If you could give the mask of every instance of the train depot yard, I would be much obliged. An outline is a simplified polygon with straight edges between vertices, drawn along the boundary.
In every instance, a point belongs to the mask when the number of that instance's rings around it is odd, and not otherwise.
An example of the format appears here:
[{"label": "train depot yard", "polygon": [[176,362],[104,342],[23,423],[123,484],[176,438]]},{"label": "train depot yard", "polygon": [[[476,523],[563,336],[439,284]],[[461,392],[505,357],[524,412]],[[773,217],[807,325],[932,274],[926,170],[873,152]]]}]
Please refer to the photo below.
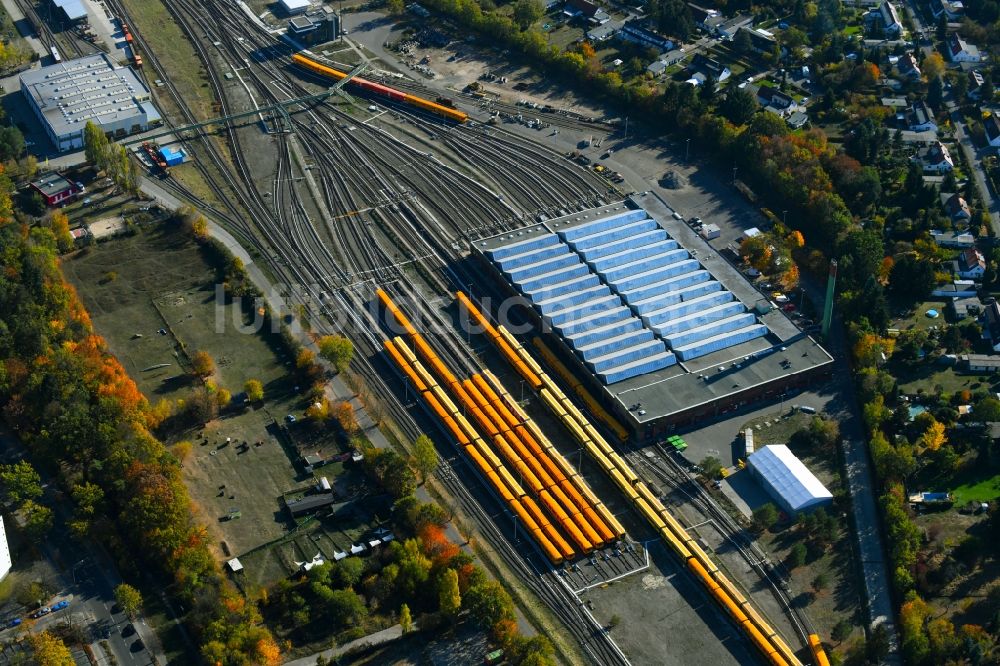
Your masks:
[{"label": "train depot yard", "polygon": [[[398,52],[351,40],[355,18],[317,3],[300,15],[297,4],[168,2],[151,10],[132,0],[108,0],[105,5],[124,41],[127,67],[104,54],[68,59],[22,74],[22,86],[58,150],[80,149],[86,120],[95,119],[146,168],[141,197],[165,208],[191,206],[186,231],[157,224],[116,242],[124,258],[116,266],[105,245],[83,250],[65,265],[99,329],[149,400],[191,401],[194,350],[207,350],[217,361],[210,380],[238,391],[249,379],[263,379],[266,398],[225,409],[175,443],[186,483],[231,578],[249,598],[305,575],[315,562],[358,557],[384,565],[397,509],[365,473],[356,436],[309,420],[326,399],[351,404],[365,437],[411,461],[410,442],[427,432],[441,460],[428,486],[462,530],[463,549],[487,558],[496,578],[515,578],[538,634],[551,630],[562,658],[604,665],[639,663],[828,664],[823,642],[832,628],[815,626],[779,567],[748,532],[749,520],[724,508],[725,493],[702,476],[700,430],[830,381],[835,358],[736,258],[719,251],[739,233],[734,213],[693,207],[692,188],[673,197],[650,177],[658,150],[628,136],[628,125],[454,88],[392,62]],[[207,292],[213,278],[188,235],[222,243],[261,297],[246,309]],[[348,336],[355,352],[348,371],[323,373],[320,396],[297,376],[299,360],[281,351],[288,338],[312,354],[325,335]],[[246,315],[268,308],[284,328],[280,335],[209,332],[219,316],[247,325]],[[147,27],[166,22],[186,50],[167,54]],[[114,77],[109,117],[86,90]],[[692,210],[725,228],[721,240],[707,232]],[[372,31],[386,39],[392,29],[372,17]],[[375,583],[357,583],[373,599]]]}]

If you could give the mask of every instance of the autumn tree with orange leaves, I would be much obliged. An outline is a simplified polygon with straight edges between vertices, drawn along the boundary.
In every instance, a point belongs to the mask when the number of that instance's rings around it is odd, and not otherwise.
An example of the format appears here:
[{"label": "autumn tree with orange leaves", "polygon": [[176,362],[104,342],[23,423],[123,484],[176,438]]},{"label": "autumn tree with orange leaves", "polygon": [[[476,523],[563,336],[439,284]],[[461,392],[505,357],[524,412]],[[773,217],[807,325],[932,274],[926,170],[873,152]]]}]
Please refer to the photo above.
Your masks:
[{"label": "autumn tree with orange leaves", "polygon": [[[76,294],[59,272],[56,240],[53,234],[32,234],[6,217],[11,208],[8,193],[0,187],[0,264],[0,311],[10,335],[0,335],[0,401],[4,421],[17,431],[33,457],[49,468],[59,470],[59,480],[77,504],[71,526],[81,535],[97,523],[120,558],[176,583],[169,591],[183,605],[197,608],[188,631],[201,644],[204,660],[223,664],[278,663],[281,655],[269,631],[262,625],[255,604],[245,602],[222,575],[205,530],[193,519],[186,487],[181,480],[177,460],[147,429],[167,419],[172,410],[166,406],[153,411],[119,362],[109,353],[104,340],[93,332],[89,318]],[[239,599],[237,606],[213,602]]]}]

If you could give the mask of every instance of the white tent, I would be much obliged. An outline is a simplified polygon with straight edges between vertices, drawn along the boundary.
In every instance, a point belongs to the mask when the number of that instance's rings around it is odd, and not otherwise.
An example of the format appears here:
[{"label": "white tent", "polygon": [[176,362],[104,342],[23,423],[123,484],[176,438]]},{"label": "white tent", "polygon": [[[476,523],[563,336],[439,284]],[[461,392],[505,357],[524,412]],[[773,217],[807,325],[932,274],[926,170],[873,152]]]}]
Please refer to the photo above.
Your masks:
[{"label": "white tent", "polygon": [[747,457],[747,466],[781,508],[790,514],[794,514],[832,503],[832,495],[808,468],[784,445],[769,445],[758,449]]}]

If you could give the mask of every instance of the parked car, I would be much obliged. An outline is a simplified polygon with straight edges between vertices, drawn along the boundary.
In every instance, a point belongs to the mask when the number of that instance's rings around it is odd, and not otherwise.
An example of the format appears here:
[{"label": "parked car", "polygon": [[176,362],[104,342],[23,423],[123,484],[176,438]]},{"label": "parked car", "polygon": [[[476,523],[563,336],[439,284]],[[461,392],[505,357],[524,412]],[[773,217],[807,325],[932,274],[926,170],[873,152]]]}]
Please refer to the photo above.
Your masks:
[{"label": "parked car", "polygon": [[790,303],[785,303],[782,308],[785,312],[793,312],[796,310],[796,306],[794,303],[788,302]]},{"label": "parked car", "polygon": [[52,606],[51,609],[53,612],[61,610],[67,607],[71,603],[67,600],[61,600]]},{"label": "parked car", "polygon": [[42,607],[37,610],[33,613],[32,613],[30,617],[36,619],[48,614],[51,612],[51,608],[47,607]]},{"label": "parked car", "polygon": [[23,623],[23,619],[21,618],[13,618],[13,619],[9,621],[7,626],[10,627],[14,627],[18,626]]}]

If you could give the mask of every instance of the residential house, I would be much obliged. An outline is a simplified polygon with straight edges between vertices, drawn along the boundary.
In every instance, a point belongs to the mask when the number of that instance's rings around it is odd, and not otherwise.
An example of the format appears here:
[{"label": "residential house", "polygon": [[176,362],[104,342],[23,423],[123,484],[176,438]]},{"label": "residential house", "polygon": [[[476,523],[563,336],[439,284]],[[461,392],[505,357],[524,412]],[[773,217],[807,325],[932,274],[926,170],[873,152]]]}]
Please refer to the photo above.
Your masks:
[{"label": "residential house", "polygon": [[1000,372],[1000,356],[995,355],[973,354],[963,354],[961,358],[962,363],[969,372],[982,373],[989,373]]},{"label": "residential house", "polygon": [[809,121],[808,115],[803,109],[790,112],[786,118],[786,122],[790,128],[794,130],[803,128]]},{"label": "residential house", "polygon": [[937,132],[938,128],[933,113],[924,100],[918,100],[912,104],[906,115],[906,126],[909,131],[918,132],[930,131]]},{"label": "residential house", "polygon": [[623,23],[620,21],[608,21],[589,30],[586,34],[588,40],[593,43],[597,43],[605,41],[616,35],[621,30]]},{"label": "residential house", "polygon": [[899,37],[902,32],[902,27],[896,7],[889,1],[885,0],[876,8],[866,14],[864,18],[867,25],[871,26],[876,25],[879,27],[883,36],[888,39],[895,39]]},{"label": "residential house", "polygon": [[658,77],[663,74],[667,67],[667,63],[661,60],[657,60],[647,66],[646,71],[653,75],[654,77]]},{"label": "residential house", "polygon": [[698,6],[692,3],[688,3],[689,10],[694,24],[699,28],[710,34],[714,34],[716,28],[725,21],[718,10]]},{"label": "residential house", "polygon": [[980,96],[980,89],[984,82],[984,78],[979,70],[970,70],[968,73],[967,97],[972,100],[979,100]]},{"label": "residential house", "polygon": [[953,221],[960,222],[969,220],[971,217],[971,212],[967,203],[961,195],[957,193],[952,194],[942,193],[941,196],[945,211]]},{"label": "residential house", "polygon": [[986,267],[986,261],[984,255],[977,248],[967,248],[960,253],[958,259],[958,269],[957,274],[964,279],[981,279],[985,273]]},{"label": "residential house", "polygon": [[724,20],[715,27],[713,34],[722,40],[731,41],[739,30],[751,24],[754,16],[750,15],[739,14],[735,16]]},{"label": "residential house", "polygon": [[912,53],[907,52],[900,57],[896,66],[897,72],[901,78],[912,81],[920,81],[922,74],[915,57]]},{"label": "residential house", "polygon": [[955,298],[970,298],[978,295],[978,288],[973,280],[958,279],[954,279],[951,283],[937,286],[931,292],[932,297],[946,301]]},{"label": "residential house", "polygon": [[982,312],[983,305],[978,296],[973,297],[959,298],[954,298],[947,302],[946,307],[955,318],[960,320],[971,317],[977,319]]},{"label": "residential house", "polygon": [[948,54],[951,62],[958,63],[977,63],[981,61],[981,56],[978,48],[975,46],[966,42],[956,33],[952,33],[949,38],[948,43]]},{"label": "residential house", "polygon": [[994,351],[1000,351],[1000,302],[994,300],[985,307],[985,313],[982,321],[983,327],[983,338],[990,341],[991,346]]},{"label": "residential house", "polygon": [[564,7],[563,13],[571,17],[581,17],[587,19],[587,21],[596,25],[602,25],[610,20],[610,15],[598,5],[590,0],[566,0]]},{"label": "residential house", "polygon": [[82,185],[69,180],[57,172],[51,172],[30,183],[30,187],[40,194],[48,207],[58,206],[74,199],[82,190]]},{"label": "residential house", "polygon": [[729,78],[731,74],[730,69],[714,58],[708,57],[700,53],[696,53],[687,68],[693,72],[702,74],[704,78],[710,76],[715,79],[717,83],[723,82]]},{"label": "residential house", "polygon": [[942,247],[963,249],[970,248],[975,246],[975,239],[970,232],[959,232],[955,231],[943,232],[936,230],[931,230],[930,234],[937,244]]},{"label": "residential house", "polygon": [[658,49],[662,52],[669,51],[674,48],[674,43],[668,38],[650,29],[644,25],[642,21],[633,20],[625,23],[621,30],[620,35],[623,39],[637,43],[649,47]]},{"label": "residential house", "polygon": [[919,150],[913,159],[921,163],[922,167],[925,172],[943,173],[950,171],[954,168],[954,162],[947,147],[939,141],[936,141],[931,144]]},{"label": "residential house", "polygon": [[995,112],[990,114],[983,122],[986,137],[990,146],[995,147],[1000,147],[1000,119]]},{"label": "residential house", "polygon": [[782,116],[787,115],[794,102],[792,97],[782,92],[775,87],[761,85],[757,91],[757,98],[762,107],[767,110]]},{"label": "residential house", "polygon": [[930,0],[929,5],[934,18],[938,19],[942,14],[946,15],[948,21],[958,21],[964,16],[965,10],[962,0]]},{"label": "residential house", "polygon": [[758,53],[769,53],[773,52],[777,44],[777,42],[773,34],[765,30],[744,26],[738,30],[743,31],[749,36],[751,49]]}]

